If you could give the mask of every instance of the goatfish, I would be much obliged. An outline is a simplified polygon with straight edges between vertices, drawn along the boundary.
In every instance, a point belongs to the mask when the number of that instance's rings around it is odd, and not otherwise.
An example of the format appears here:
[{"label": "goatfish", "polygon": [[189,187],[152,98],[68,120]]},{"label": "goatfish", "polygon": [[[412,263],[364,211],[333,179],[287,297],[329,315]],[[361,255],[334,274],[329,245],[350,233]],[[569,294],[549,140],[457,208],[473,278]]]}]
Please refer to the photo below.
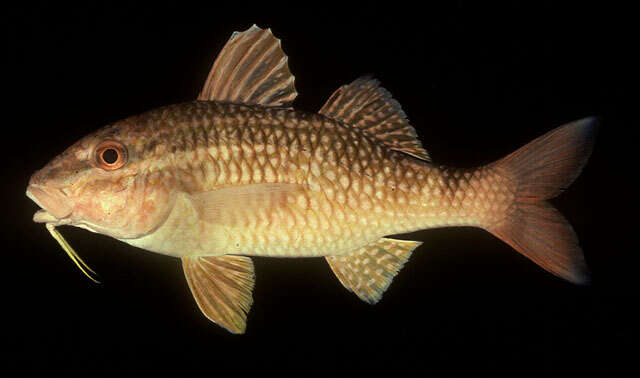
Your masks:
[{"label": "goatfish", "polygon": [[197,305],[207,318],[233,333],[244,333],[252,301],[255,273],[251,256],[284,257],[324,257],[342,285],[367,303],[377,303],[393,279],[421,242],[395,239],[387,236],[438,227],[471,226],[485,229],[550,273],[576,284],[586,284],[590,277],[576,234],[560,213],[545,200],[555,197],[576,179],[591,154],[597,122],[593,117],[578,120],[552,130],[500,160],[469,170],[434,164],[397,101],[373,77],[362,77],[337,89],[316,114],[291,108],[297,94],[286,56],[273,32],[254,26],[243,32],[234,32],[217,57],[196,101],[166,106],[114,122],[76,142],[31,177],[25,194],[40,207],[33,220],[43,224],[87,277],[97,281],[94,273],[57,231],[56,226],[70,225],[109,236],[144,250],[180,258],[186,280]]}]

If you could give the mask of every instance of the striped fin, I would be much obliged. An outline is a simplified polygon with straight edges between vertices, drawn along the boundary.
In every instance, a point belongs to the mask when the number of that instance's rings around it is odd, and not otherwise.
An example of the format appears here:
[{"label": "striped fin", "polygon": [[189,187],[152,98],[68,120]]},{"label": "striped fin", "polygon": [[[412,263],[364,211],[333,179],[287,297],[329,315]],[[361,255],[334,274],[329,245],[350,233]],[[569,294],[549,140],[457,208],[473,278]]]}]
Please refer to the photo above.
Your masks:
[{"label": "striped fin", "polygon": [[220,257],[182,257],[182,264],[186,279],[198,306],[207,318],[231,332],[237,334],[244,333],[246,326],[246,318],[253,301],[252,296],[255,276],[253,264],[250,258],[242,256],[222,256]]},{"label": "striped fin", "polygon": [[359,249],[352,254],[340,256],[330,256],[326,258],[331,268],[345,288],[353,292],[364,301],[373,304],[378,302],[394,277],[407,261],[414,249],[421,245],[421,242],[381,238],[380,240]]},{"label": "striped fin", "polygon": [[270,29],[264,30],[255,25],[241,33],[235,31],[216,59],[200,94],[197,100],[227,102],[244,104],[268,106],[288,106],[298,96],[294,86],[294,77],[289,70],[287,57],[282,50],[280,40],[274,37]]},{"label": "striped fin", "polygon": [[318,113],[352,126],[357,127],[380,141],[393,150],[400,151],[426,161],[430,161],[430,157],[417,138],[416,131],[409,123],[400,105],[387,90],[381,87],[378,80],[368,77],[362,77],[347,85],[341,87],[335,91]]}]

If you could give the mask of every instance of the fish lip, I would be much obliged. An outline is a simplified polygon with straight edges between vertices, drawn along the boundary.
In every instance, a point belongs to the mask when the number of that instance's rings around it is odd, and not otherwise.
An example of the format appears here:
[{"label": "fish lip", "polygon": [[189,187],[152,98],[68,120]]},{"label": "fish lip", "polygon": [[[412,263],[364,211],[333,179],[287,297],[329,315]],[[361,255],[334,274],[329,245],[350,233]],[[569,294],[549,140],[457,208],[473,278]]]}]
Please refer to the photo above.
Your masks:
[{"label": "fish lip", "polygon": [[35,213],[33,217],[33,221],[36,223],[55,223],[59,220],[58,219],[44,209],[40,209]]},{"label": "fish lip", "polygon": [[25,195],[43,209],[35,213],[33,220],[38,223],[53,223],[69,217],[72,213],[72,209],[67,203],[65,194],[59,189],[30,184],[27,188]]}]

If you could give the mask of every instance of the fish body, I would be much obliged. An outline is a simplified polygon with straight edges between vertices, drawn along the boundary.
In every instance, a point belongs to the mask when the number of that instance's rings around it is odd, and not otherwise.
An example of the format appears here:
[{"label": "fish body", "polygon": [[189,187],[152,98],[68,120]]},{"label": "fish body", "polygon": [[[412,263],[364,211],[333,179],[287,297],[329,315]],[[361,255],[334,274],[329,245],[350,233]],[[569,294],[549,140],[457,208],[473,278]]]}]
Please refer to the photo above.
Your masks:
[{"label": "fish body", "polygon": [[[175,256],[213,256],[231,254],[264,256],[297,257],[341,255],[388,235],[441,226],[482,225],[495,222],[514,199],[513,190],[506,179],[490,168],[463,170],[443,168],[391,149],[359,130],[322,115],[286,109],[197,101],[157,109],[113,125],[119,135],[133,135],[142,142],[132,139],[124,144],[137,146],[133,152],[142,168],[135,178],[137,186],[148,192],[159,186],[168,200],[153,205],[168,217],[155,231],[143,237],[120,239],[144,249]],[[209,219],[202,217],[198,208],[198,194],[215,191],[216,215]]]},{"label": "fish body", "polygon": [[79,141],[33,175],[26,194],[42,207],[33,220],[44,223],[81,269],[88,268],[53,227],[71,225],[102,233],[147,250],[181,258],[187,280],[198,305],[208,318],[233,332],[242,333],[251,304],[254,274],[250,256],[289,257],[324,256],[343,285],[368,303],[377,302],[419,242],[391,239],[385,236],[444,226],[474,226],[486,229],[547,270],[574,283],[585,283],[588,276],[582,253],[570,225],[546,202],[577,178],[591,151],[595,121],[591,118],[573,122],[548,133],[499,161],[470,170],[434,165],[396,101],[373,79],[364,77],[338,89],[318,113],[303,112],[289,107],[296,95],[286,57],[272,33],[255,27],[241,33],[235,33],[221,52],[197,101],[167,106],[113,123]]}]

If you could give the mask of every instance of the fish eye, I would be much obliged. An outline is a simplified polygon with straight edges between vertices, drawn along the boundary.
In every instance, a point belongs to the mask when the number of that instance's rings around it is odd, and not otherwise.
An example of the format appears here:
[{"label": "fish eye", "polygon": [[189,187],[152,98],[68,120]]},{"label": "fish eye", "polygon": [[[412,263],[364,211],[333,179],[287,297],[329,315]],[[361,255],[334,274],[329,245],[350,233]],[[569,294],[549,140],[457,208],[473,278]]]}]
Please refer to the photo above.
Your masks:
[{"label": "fish eye", "polygon": [[95,150],[95,162],[98,167],[108,171],[120,168],[127,162],[127,157],[128,157],[126,148],[120,143],[116,141],[105,141],[99,144]]},{"label": "fish eye", "polygon": [[118,157],[118,152],[114,149],[110,148],[103,151],[101,156],[103,161],[108,164],[113,164],[117,161]]}]

